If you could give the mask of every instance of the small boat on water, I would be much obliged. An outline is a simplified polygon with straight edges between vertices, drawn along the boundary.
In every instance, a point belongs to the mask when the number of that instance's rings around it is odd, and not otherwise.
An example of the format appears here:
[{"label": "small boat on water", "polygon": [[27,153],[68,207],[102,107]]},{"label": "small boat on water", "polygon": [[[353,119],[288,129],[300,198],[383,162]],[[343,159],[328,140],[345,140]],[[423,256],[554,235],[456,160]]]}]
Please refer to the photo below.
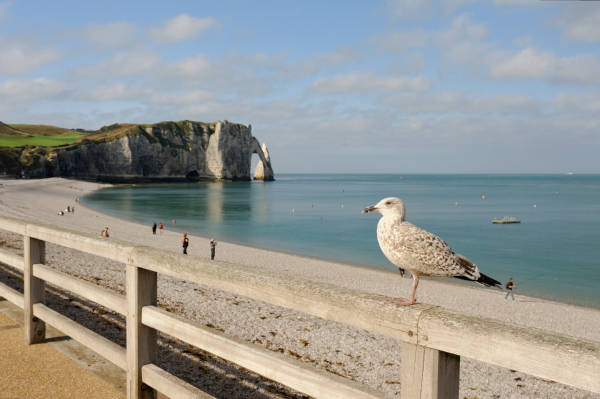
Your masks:
[{"label": "small boat on water", "polygon": [[498,218],[492,219],[492,223],[495,224],[507,224],[522,223],[518,219],[514,217],[509,217],[507,216],[499,220]]}]

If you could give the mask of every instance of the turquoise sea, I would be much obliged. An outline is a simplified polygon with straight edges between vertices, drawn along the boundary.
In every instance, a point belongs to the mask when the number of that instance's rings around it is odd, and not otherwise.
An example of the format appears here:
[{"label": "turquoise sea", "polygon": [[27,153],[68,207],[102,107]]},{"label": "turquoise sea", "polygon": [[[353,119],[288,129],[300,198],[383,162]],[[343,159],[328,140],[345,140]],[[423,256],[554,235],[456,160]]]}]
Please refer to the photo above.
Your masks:
[{"label": "turquoise sea", "polygon": [[[167,228],[242,244],[371,267],[395,270],[380,251],[376,238],[377,214],[361,214],[361,210],[387,196],[396,196],[404,199],[407,210],[407,220],[440,236],[458,253],[465,255],[477,264],[483,272],[503,282],[513,275],[517,286],[517,293],[582,305],[600,308],[600,175],[478,175],[296,174],[280,174],[275,182],[236,182],[155,184],[115,187],[101,190],[81,199],[85,204],[100,211],[151,226],[152,222],[164,223]],[[521,220],[521,224],[493,225],[491,218],[513,216]]]}]

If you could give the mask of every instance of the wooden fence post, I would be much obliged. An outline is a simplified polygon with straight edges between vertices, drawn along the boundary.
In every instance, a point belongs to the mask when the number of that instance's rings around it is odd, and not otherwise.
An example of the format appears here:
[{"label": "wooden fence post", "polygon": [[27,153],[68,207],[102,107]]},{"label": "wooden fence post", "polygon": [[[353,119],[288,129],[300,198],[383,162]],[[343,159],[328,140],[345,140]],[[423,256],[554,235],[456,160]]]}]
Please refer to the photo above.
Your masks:
[{"label": "wooden fence post", "polygon": [[142,307],[148,305],[157,306],[157,273],[128,264],[126,268],[126,292],[128,304],[127,321],[127,349],[127,399],[156,399],[156,391],[142,383],[142,377],[141,368],[146,364],[156,362],[157,338],[156,330],[142,325],[141,321]]},{"label": "wooden fence post", "polygon": [[33,276],[33,264],[43,264],[45,260],[45,242],[24,235],[24,237],[24,318],[25,343],[29,345],[41,342],[45,339],[45,323],[33,315],[33,305],[37,303],[45,303],[45,281]]},{"label": "wooden fence post", "polygon": [[459,394],[459,385],[460,357],[456,355],[409,343],[402,342],[401,365],[401,397],[404,399],[457,399]]}]

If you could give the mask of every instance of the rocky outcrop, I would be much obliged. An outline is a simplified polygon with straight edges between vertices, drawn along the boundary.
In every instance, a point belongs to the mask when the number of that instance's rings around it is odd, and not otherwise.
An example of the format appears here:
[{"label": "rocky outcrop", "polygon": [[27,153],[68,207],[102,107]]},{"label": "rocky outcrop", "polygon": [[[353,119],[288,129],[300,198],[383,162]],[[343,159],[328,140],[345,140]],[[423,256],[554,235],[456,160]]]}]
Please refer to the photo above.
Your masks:
[{"label": "rocky outcrop", "polygon": [[45,157],[41,169],[29,171],[28,175],[32,177],[57,176],[117,182],[200,180],[250,180],[251,157],[255,152],[261,160],[269,165],[270,174],[265,173],[264,180],[274,180],[270,164],[261,149],[256,138],[252,136],[251,126],[221,121],[209,124],[198,122],[184,121],[182,122],[166,122],[150,125],[115,125],[103,128],[96,134],[87,137],[78,144],[57,150]]},{"label": "rocky outcrop", "polygon": [[261,149],[264,156],[264,163],[263,161],[263,157],[259,160],[255,169],[254,176],[254,180],[274,180],[274,174],[271,166],[270,157],[266,143],[263,143]]}]

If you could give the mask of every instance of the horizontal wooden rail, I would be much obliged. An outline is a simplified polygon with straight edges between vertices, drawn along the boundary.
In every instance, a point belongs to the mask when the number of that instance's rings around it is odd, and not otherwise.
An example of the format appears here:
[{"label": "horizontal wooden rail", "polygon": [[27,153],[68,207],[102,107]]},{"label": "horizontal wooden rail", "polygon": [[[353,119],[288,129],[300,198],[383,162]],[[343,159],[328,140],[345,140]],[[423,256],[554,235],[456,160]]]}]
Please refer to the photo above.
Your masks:
[{"label": "horizontal wooden rail", "polygon": [[134,248],[131,244],[112,239],[108,240],[92,234],[71,231],[59,229],[53,227],[29,223],[27,226],[26,235],[30,237],[87,253],[125,263],[128,261],[130,251]]},{"label": "horizontal wooden rail", "polygon": [[22,256],[16,255],[12,253],[8,252],[4,250],[0,250],[0,263],[3,263],[22,271],[24,270],[24,260]]},{"label": "horizontal wooden rail", "polygon": [[343,378],[318,370],[311,366],[284,357],[279,354],[225,335],[153,306],[145,306],[142,310],[142,324],[153,328],[243,367],[299,391],[318,398],[345,399],[356,398],[373,399],[384,397],[379,393],[368,389]]},{"label": "horizontal wooden rail", "polygon": [[108,289],[100,287],[94,284],[55,270],[43,264],[33,264],[33,274],[34,276],[63,289],[70,291],[80,296],[90,300],[119,313],[123,315],[127,315],[127,302],[125,296],[115,293]]},{"label": "horizontal wooden rail", "polygon": [[[600,342],[593,342],[477,316],[471,316],[424,303],[398,309],[389,297],[291,277],[285,277],[236,264],[200,259],[124,242],[4,217],[0,217],[0,228],[25,235],[25,243],[48,242],[126,263],[128,268],[151,271],[215,288],[388,336],[403,342],[404,347],[416,346],[432,351],[436,365],[442,364],[448,359],[438,356],[443,353],[464,356],[591,391],[600,393]],[[297,372],[293,370],[296,365],[263,353],[263,349],[225,337],[157,308],[144,306],[141,315],[143,325],[162,331],[301,391],[308,393],[319,379],[313,368]],[[126,368],[124,349],[69,320],[41,304],[38,290],[32,290],[28,300],[33,304],[34,314],[96,350],[101,339],[109,350],[102,350],[102,356],[108,354],[119,367]],[[101,288],[81,289],[85,285],[42,265],[29,265],[30,278],[45,280],[83,296],[123,313],[123,298],[112,292],[112,299],[99,299],[106,296]],[[28,303],[20,293],[0,284],[0,295],[23,306]],[[0,255],[0,261],[17,268],[27,266],[22,258],[3,251]],[[35,261],[37,247],[30,245],[29,256],[31,263],[43,263],[42,259]],[[139,368],[129,366],[129,373],[147,366],[151,361],[141,361]],[[140,316],[137,309],[130,318],[138,324]],[[342,384],[351,391],[354,386],[345,379]]]},{"label": "horizontal wooden rail", "polygon": [[24,306],[24,299],[23,294],[0,282],[0,297],[3,297],[23,310]]},{"label": "horizontal wooden rail", "polygon": [[386,335],[399,340],[417,344],[417,323],[422,311],[436,306],[420,304],[408,307],[397,308],[391,298],[381,295],[339,287],[334,285],[282,276],[262,270],[259,272],[254,269],[235,264],[188,257],[174,253],[146,247],[138,247],[130,254],[134,263],[140,267],[181,279],[194,282],[255,299],[268,303]]},{"label": "horizontal wooden rail", "polygon": [[146,364],[141,368],[143,382],[158,391],[170,398],[185,399],[215,399],[214,397],[208,394],[165,371],[154,364]]},{"label": "horizontal wooden rail", "polygon": [[423,312],[419,324],[418,335],[419,345],[475,359],[507,368],[522,371],[539,377],[564,383],[594,392],[600,392],[600,343],[552,333],[539,329],[509,325],[503,322],[491,319],[467,315],[441,308],[436,308]]},{"label": "horizontal wooden rail", "polygon": [[0,228],[3,230],[22,235],[26,234],[27,225],[26,221],[10,217],[2,216],[0,219]]},{"label": "horizontal wooden rail", "polygon": [[[383,334],[407,343],[416,344],[461,356],[468,357],[595,392],[600,391],[600,343],[527,327],[520,327],[504,322],[477,316],[471,316],[447,310],[437,306],[419,304],[398,309],[391,298],[327,284],[280,276],[264,271],[257,272],[243,266],[191,258],[182,255],[138,246],[131,254],[134,263],[154,271],[295,310]],[[551,350],[547,342],[553,342],[555,346],[562,346],[562,350]],[[568,372],[564,371],[565,355],[570,358]],[[510,341],[511,351],[505,351],[502,345]],[[538,356],[543,362],[535,360]]]},{"label": "horizontal wooden rail", "polygon": [[122,369],[127,370],[126,349],[118,345],[96,333],[82,326],[76,322],[68,318],[40,303],[33,304],[33,314],[37,317],[53,326],[80,343],[97,353]]}]

